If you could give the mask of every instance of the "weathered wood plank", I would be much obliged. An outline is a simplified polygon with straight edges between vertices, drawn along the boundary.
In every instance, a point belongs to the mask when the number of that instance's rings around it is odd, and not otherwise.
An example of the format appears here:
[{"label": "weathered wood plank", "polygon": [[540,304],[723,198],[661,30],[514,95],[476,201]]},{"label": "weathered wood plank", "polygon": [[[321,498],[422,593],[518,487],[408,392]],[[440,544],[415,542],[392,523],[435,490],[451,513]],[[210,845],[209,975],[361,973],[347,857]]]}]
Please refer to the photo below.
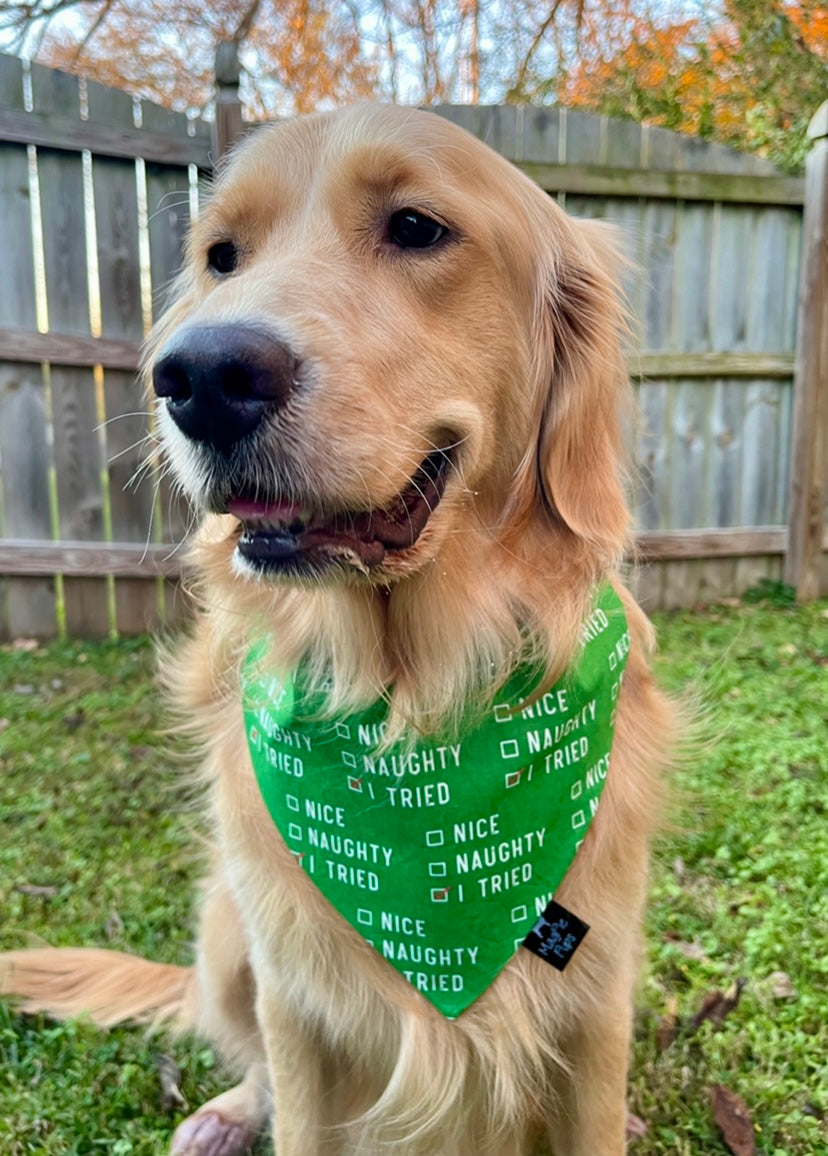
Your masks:
[{"label": "weathered wood plank", "polygon": [[[86,367],[99,364],[108,369],[136,372],[140,364],[141,348],[140,342],[115,338],[84,336],[51,331],[45,334],[14,328],[0,328],[0,359],[52,363],[61,365]],[[786,353],[725,353],[707,352],[691,353],[645,350],[631,355],[629,372],[636,378],[698,377],[791,378],[794,370],[794,355]],[[183,220],[168,227],[169,213],[159,231],[158,249],[153,249],[151,221],[151,251],[162,252],[161,269],[174,267],[175,239],[186,227]],[[153,275],[154,300],[159,310],[169,281],[161,279],[156,291],[156,281]],[[180,203],[175,215],[185,212]]]},{"label": "weathered wood plank", "polygon": [[212,138],[213,161],[218,166],[244,135],[245,129],[242,117],[242,106],[239,95],[241,68],[238,57],[238,44],[231,41],[222,41],[216,47],[214,75],[215,79],[214,119]]},{"label": "weathered wood plank", "polygon": [[776,483],[778,471],[785,467],[787,454],[778,441],[780,398],[777,383],[761,382],[745,383],[745,403],[742,433],[745,448],[742,460],[742,496],[739,519],[742,524],[768,524],[773,516],[777,487]]},{"label": "weathered wood plank", "polygon": [[134,128],[118,128],[86,121],[75,121],[63,116],[46,116],[3,108],[0,112],[0,141],[11,143],[30,144],[75,152],[88,148],[97,155],[121,158],[139,157],[165,164],[194,164],[207,171],[212,167],[211,148],[201,138],[171,137]]},{"label": "weathered wood plank", "polygon": [[[102,336],[141,342],[143,334],[143,317],[140,277],[138,205],[135,167],[133,163],[95,156],[93,166],[102,313]],[[139,462],[138,448],[132,445],[146,433],[146,419],[127,416],[147,409],[136,377],[107,369],[104,374],[104,401],[107,419],[106,433],[111,531],[115,540],[145,542],[150,532],[153,502],[152,486],[147,484],[139,493],[123,491]],[[156,589],[136,580],[124,579],[116,583],[115,593],[117,628],[133,634],[146,628],[157,614]]]},{"label": "weathered wood plank", "polygon": [[[7,363],[0,366],[0,458],[3,470],[3,534],[8,536],[47,540],[44,545],[51,545],[51,516],[48,477],[50,458],[47,437],[45,391],[39,370],[32,366]],[[2,632],[6,637],[26,636],[49,637],[57,632],[54,580],[49,577],[34,581],[8,579],[5,598],[8,619]],[[10,573],[1,566],[0,573]]]},{"label": "weathered wood plank", "polygon": [[0,108],[8,110],[24,110],[25,106],[23,79],[23,64],[20,58],[0,53]]},{"label": "weathered wood plank", "polygon": [[157,319],[165,305],[169,289],[181,267],[184,241],[190,218],[190,187],[187,169],[149,164],[145,168],[151,277],[153,296],[153,317]]},{"label": "weathered wood plank", "polygon": [[611,167],[628,167],[636,169],[646,167],[642,162],[642,127],[634,121],[615,118],[606,118],[606,154],[603,162]]},{"label": "weathered wood plank", "polygon": [[[140,363],[140,346],[137,342],[56,332],[41,333],[21,328],[0,328],[0,360],[13,360],[39,363],[46,362],[67,366],[80,366],[87,367],[98,364],[106,368],[135,371]],[[82,300],[87,291],[85,278],[77,287],[79,296]]]},{"label": "weathered wood plank", "polygon": [[[183,245],[190,214],[188,173],[184,170],[152,165],[146,165],[147,203],[148,207],[151,275],[154,318],[158,316],[167,298],[173,280],[181,265]],[[156,483],[158,490],[156,513],[159,524],[155,526],[155,537],[173,541],[182,541],[190,521],[191,515],[185,499],[171,485],[169,477],[163,472]],[[165,587],[164,600],[174,609],[173,592]]]},{"label": "weathered wood plank", "polygon": [[518,124],[518,106],[480,106],[479,113],[478,131],[482,140],[496,151],[506,156],[517,156],[521,148],[520,135],[522,131]]},{"label": "weathered wood plank", "polygon": [[794,398],[792,462],[789,508],[789,550],[785,565],[786,581],[796,587],[798,599],[805,600],[817,598],[820,587],[819,539],[824,531],[826,492],[828,485],[828,105],[826,101],[812,120],[809,131],[813,144],[806,165],[807,192],[803,233],[803,255]]},{"label": "weathered wood plank", "polygon": [[750,284],[748,294],[747,338],[750,348],[756,351],[780,350],[785,348],[785,310],[782,306],[787,260],[787,211],[771,207],[756,211],[749,266]]},{"label": "weathered wood plank", "polygon": [[77,577],[100,576],[111,576],[146,580],[161,577],[179,578],[182,564],[172,545],[164,544],[142,546],[131,543],[74,541],[46,542],[21,539],[0,539],[0,572],[18,575],[34,576],[58,573]]},{"label": "weathered wood plank", "polygon": [[101,336],[140,343],[143,338],[143,321],[139,264],[138,204],[135,167],[133,162],[96,157],[93,161],[93,173],[101,305]]},{"label": "weathered wood plank", "polygon": [[789,379],[793,376],[794,358],[790,353],[721,353],[709,351],[693,352],[654,352],[646,350],[632,355],[630,359],[630,372],[633,377],[654,379],[675,378],[738,378]]},{"label": "weathered wood plank", "polygon": [[[37,165],[43,240],[45,283],[49,325],[61,333],[89,337],[90,329],[83,166],[80,154],[48,149],[38,150]],[[57,505],[57,527],[60,538],[96,540],[104,537],[104,498],[101,480],[101,460],[93,373],[90,368],[52,367],[48,377],[50,389]],[[109,633],[107,588],[104,580],[64,578],[63,589],[65,624],[69,635],[103,637]],[[81,110],[78,80],[66,73],[33,65],[31,72],[33,108],[47,116],[72,114],[80,123]]]},{"label": "weathered wood plank", "polygon": [[[49,323],[61,336],[90,338],[90,315],[87,270],[83,178],[81,158],[52,150],[38,150],[37,159]],[[20,350],[27,336],[19,332],[15,337],[18,358],[22,357]],[[30,338],[47,342],[50,335],[30,334]],[[0,331],[0,356],[4,334]]]},{"label": "weathered wood plank", "polygon": [[704,525],[703,507],[709,483],[709,440],[707,433],[709,390],[693,382],[677,382],[674,387],[675,392],[672,402],[672,424],[668,434],[670,440],[668,455],[670,478],[669,526],[673,527],[692,528]]},{"label": "weathered wood plank", "polygon": [[[187,569],[177,546],[167,543],[144,546],[135,543],[74,541],[53,542],[21,538],[0,538],[0,572],[20,575],[47,575],[59,572],[72,575],[109,575],[147,579],[158,577],[177,578]],[[691,531],[640,532],[636,540],[635,561],[643,564],[655,561],[773,556],[780,556],[785,552],[786,528],[780,526],[723,529],[702,529]],[[820,548],[828,552],[828,531]]]},{"label": "weathered wood plank", "polygon": [[[114,420],[111,416],[106,428],[111,517],[114,539],[122,541],[147,542],[153,539],[154,487],[152,474],[141,473],[140,481],[135,479],[147,453],[147,429],[146,404],[140,382],[133,375],[108,372],[105,378],[105,395],[107,415],[119,415]],[[119,630],[132,634],[145,630],[157,616],[157,601],[142,584],[134,588],[119,581],[116,585],[116,600]]]},{"label": "weathered wood plank", "polygon": [[645,310],[642,319],[642,340],[645,348],[654,351],[676,346],[671,340],[673,324],[673,289],[676,247],[679,227],[676,204],[655,201],[647,204],[644,211],[643,228],[643,264],[646,281]]},{"label": "weathered wood plank", "polygon": [[737,383],[718,380],[712,386],[710,438],[711,436],[711,499],[706,510],[709,525],[728,527],[739,524],[740,520],[742,481],[741,463],[744,452],[744,408],[745,390]]},{"label": "weathered wood plank", "polygon": [[598,166],[539,163],[524,159],[516,165],[547,191],[625,197],[649,197],[655,199],[726,202],[748,204],[802,205],[804,198],[804,183],[800,178],[785,176],[757,176],[695,172],[627,169]]},{"label": "weathered wood plank", "polygon": [[565,126],[564,160],[567,166],[578,166],[587,165],[604,166],[607,162],[607,118],[581,112],[577,110],[567,109],[563,122]]},{"label": "weathered wood plank", "polygon": [[[641,561],[703,559],[730,557],[738,558],[765,555],[784,555],[786,544],[786,529],[779,526],[759,526],[746,528],[702,529],[682,531],[653,531],[641,532],[636,539],[636,555]],[[823,546],[828,550],[828,536]]]},{"label": "weathered wood plank", "polygon": [[683,203],[678,214],[678,232],[673,291],[674,304],[672,346],[685,352],[707,351],[711,349],[710,298],[712,256],[713,207],[709,205]]},{"label": "weathered wood plank", "polygon": [[68,73],[46,67],[34,62],[29,65],[34,117],[47,121],[56,113],[66,118],[72,123],[77,123],[80,119],[80,105],[79,86],[77,77]]},{"label": "weathered wood plank", "polygon": [[669,498],[669,483],[667,453],[669,443],[666,434],[668,419],[668,389],[664,383],[643,382],[638,389],[637,395],[639,411],[635,457],[638,474],[638,486],[635,498],[636,520],[646,530],[663,529],[667,523],[667,505]]},{"label": "weathered wood plank", "polygon": [[[0,464],[4,499],[3,532],[45,538],[51,537],[48,480],[49,460],[46,399],[40,366],[25,365],[6,353],[7,364],[0,364]],[[0,145],[0,217],[4,232],[3,274],[0,278],[0,326],[35,329],[37,320],[29,167],[26,147]],[[8,579],[3,597],[4,619],[0,623],[0,635],[52,635],[57,628],[54,583],[51,579],[29,583]],[[21,62],[4,60],[0,80],[2,90],[19,108],[23,101]]]},{"label": "weathered wood plank", "polygon": [[191,118],[143,98],[139,103],[142,130],[168,137],[197,139],[208,149],[211,145],[211,127],[201,118]]},{"label": "weathered wood plank", "polygon": [[0,145],[0,217],[4,230],[3,274],[0,278],[0,325],[7,327],[24,327],[35,330],[36,316],[34,261],[33,254],[28,160],[26,149],[18,146],[8,147]]},{"label": "weathered wood plank", "polygon": [[556,108],[523,107],[523,135],[519,153],[509,158],[520,165],[524,163],[559,163],[562,155],[563,139],[561,129],[561,112]]},{"label": "weathered wood plank", "polygon": [[[710,330],[713,349],[751,356],[754,347],[747,342],[747,329],[748,295],[751,277],[750,269],[751,243],[755,214],[761,210],[739,206],[716,204],[713,211],[713,260],[710,295]],[[747,376],[778,376],[758,370]],[[792,360],[786,364],[786,377],[792,372]],[[721,376],[730,376],[730,370],[722,370]],[[784,345],[774,352],[788,351]]]}]

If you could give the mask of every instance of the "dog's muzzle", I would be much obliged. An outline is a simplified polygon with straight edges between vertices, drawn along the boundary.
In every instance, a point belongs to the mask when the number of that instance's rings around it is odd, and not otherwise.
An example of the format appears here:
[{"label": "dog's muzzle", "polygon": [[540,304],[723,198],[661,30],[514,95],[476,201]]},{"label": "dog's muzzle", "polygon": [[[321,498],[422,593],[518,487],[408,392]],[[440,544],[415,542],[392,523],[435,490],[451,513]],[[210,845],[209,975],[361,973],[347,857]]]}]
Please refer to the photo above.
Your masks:
[{"label": "dog's muzzle", "polygon": [[222,324],[188,327],[178,331],[162,350],[152,372],[154,390],[158,397],[166,400],[169,416],[189,439],[208,445],[227,455],[239,441],[255,431],[265,417],[281,409],[287,402],[296,387],[299,360],[290,348],[271,333],[247,324]]}]

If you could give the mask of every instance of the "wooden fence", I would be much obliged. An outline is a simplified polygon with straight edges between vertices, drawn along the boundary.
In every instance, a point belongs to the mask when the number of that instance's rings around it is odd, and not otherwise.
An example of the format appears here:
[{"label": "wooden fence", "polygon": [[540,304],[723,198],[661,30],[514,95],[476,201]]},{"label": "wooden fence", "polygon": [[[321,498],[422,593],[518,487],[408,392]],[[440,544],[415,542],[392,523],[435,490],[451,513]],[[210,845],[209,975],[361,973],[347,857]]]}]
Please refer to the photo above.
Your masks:
[{"label": "wooden fence", "polygon": [[[0,289],[0,636],[131,632],[176,616],[177,544],[187,516],[165,488],[157,496],[150,481],[124,490],[147,456],[148,414],[135,377],[139,346],[178,262],[181,238],[198,196],[198,175],[212,167],[209,127],[99,86],[0,55],[0,209],[6,232],[6,271]],[[787,546],[789,507],[800,517],[799,554],[788,558],[788,574],[799,586],[804,572],[813,593],[828,586],[823,543],[825,437],[825,323],[799,327],[811,336],[795,357],[805,181],[781,174],[764,161],[668,132],[564,110],[449,107],[434,110],[471,130],[525,170],[574,214],[619,222],[641,273],[627,287],[640,324],[639,347],[631,356],[643,417],[638,439],[640,548],[639,591],[650,608],[684,605],[737,594],[763,577],[780,578]],[[804,264],[803,300],[824,309],[825,207],[813,171],[809,229],[824,263]],[[241,126],[232,67],[221,79],[218,130],[235,137]],[[794,362],[808,403],[799,405],[794,500],[788,502]]]},{"label": "wooden fence", "polygon": [[[809,467],[792,455],[792,413],[805,182],[781,173],[761,158],[663,130],[567,110],[496,107],[435,110],[476,133],[530,175],[573,215],[605,219],[619,226],[637,270],[626,286],[639,331],[629,364],[637,386],[640,416],[636,453],[640,476],[635,500],[641,563],[635,575],[638,595],[650,609],[686,606],[739,594],[762,579],[781,579],[788,547],[789,482],[809,478],[809,542],[789,564],[785,577],[799,587],[805,574],[809,597],[828,588],[824,546],[825,444],[814,450]],[[825,216],[821,209],[822,231],[813,260],[825,277]],[[817,387],[800,365],[801,392],[813,398]],[[810,405],[811,420],[798,423],[812,437],[819,423]],[[826,361],[810,375],[825,384]]]},{"label": "wooden fence", "polygon": [[178,571],[169,543],[180,539],[187,515],[164,489],[157,496],[150,481],[130,489],[129,482],[147,456],[148,409],[136,379],[140,345],[180,260],[180,246],[197,193],[197,172],[211,168],[210,128],[114,90],[0,55],[0,215],[4,228],[5,270],[0,282],[0,576],[0,636],[49,635],[60,629],[74,635],[104,635],[116,628],[133,633],[175,613],[174,589],[157,576]]}]

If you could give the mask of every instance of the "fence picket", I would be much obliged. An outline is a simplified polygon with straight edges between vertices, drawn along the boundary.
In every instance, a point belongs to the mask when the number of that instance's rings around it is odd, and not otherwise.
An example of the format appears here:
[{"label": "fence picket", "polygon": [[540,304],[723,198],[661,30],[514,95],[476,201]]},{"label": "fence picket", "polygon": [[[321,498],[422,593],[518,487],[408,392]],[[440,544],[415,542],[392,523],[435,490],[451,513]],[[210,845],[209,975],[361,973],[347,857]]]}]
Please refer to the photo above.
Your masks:
[{"label": "fence picket", "polygon": [[[90,336],[90,320],[82,159],[78,152],[40,148],[37,153],[45,275],[45,287],[50,333]],[[105,507],[93,368],[73,368],[52,364],[49,375],[53,422],[58,532],[61,538],[96,541],[104,539]],[[106,636],[109,630],[107,583],[102,577],[65,577],[62,584],[66,630],[73,636]],[[33,64],[31,74],[34,112],[80,120],[80,98],[77,78]]]},{"label": "fence picket", "polygon": [[[50,539],[52,533],[49,488],[48,410],[46,389],[39,364],[7,362],[0,365],[0,479],[2,483],[2,506],[0,510],[0,536]],[[0,218],[4,225],[4,268],[0,283],[0,316],[6,326],[35,331],[37,318],[28,154],[24,145],[0,143]],[[0,638],[28,635],[51,636],[57,627],[54,578],[5,578],[0,581]],[[0,56],[0,100],[5,108],[24,109],[23,66],[18,59]]]}]

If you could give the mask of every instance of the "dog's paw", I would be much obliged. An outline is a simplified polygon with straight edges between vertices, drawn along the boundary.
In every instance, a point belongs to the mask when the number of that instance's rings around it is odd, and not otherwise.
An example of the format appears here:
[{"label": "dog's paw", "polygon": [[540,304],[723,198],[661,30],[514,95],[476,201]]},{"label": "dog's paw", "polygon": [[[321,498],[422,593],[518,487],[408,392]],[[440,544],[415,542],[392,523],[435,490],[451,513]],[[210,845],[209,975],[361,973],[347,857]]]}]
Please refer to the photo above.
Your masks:
[{"label": "dog's paw", "polygon": [[171,1143],[170,1156],[242,1156],[256,1139],[256,1131],[243,1124],[225,1119],[221,1114],[205,1106],[183,1121],[176,1130]]}]

